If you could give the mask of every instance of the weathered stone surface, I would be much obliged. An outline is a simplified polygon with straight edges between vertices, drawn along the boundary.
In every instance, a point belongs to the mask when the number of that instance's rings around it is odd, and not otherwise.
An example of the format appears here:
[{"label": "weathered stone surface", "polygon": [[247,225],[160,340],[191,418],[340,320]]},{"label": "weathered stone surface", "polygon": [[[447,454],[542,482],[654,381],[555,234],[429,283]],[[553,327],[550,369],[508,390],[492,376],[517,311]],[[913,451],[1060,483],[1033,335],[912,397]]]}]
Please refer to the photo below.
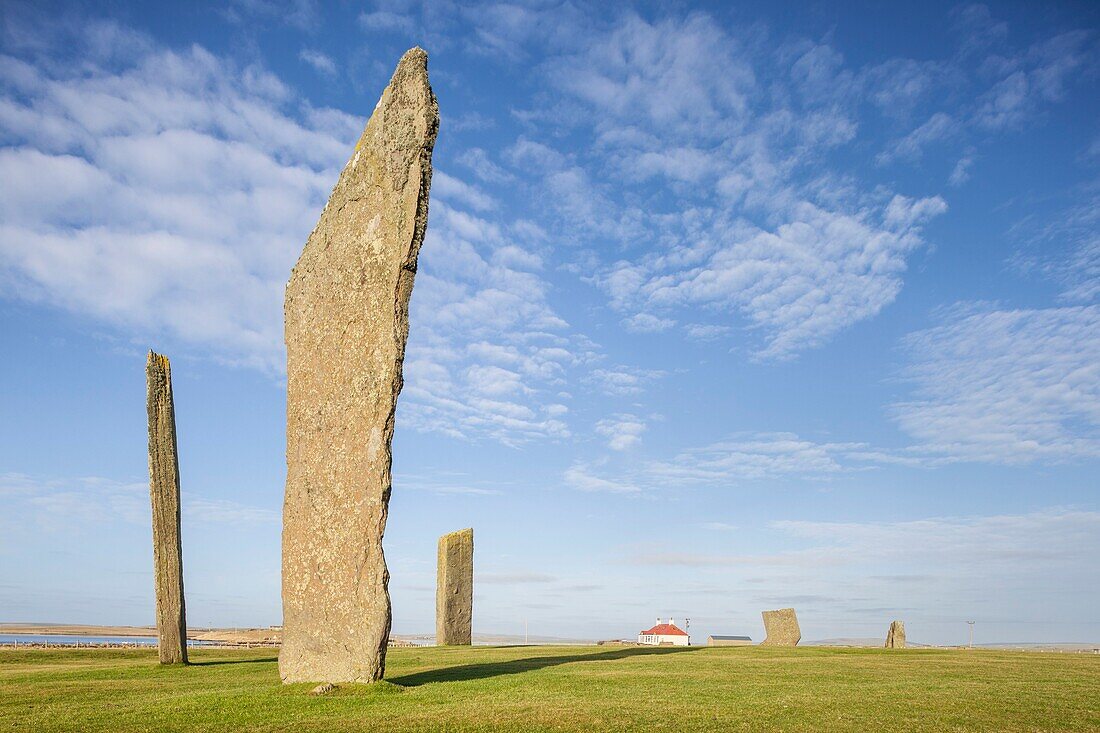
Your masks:
[{"label": "weathered stone surface", "polygon": [[147,405],[149,446],[150,497],[151,501],[155,591],[159,657],[161,664],[187,663],[185,605],[184,600],[180,505],[180,486],[173,396],[169,358],[150,351],[147,357]]},{"label": "weathered stone surface", "polygon": [[387,571],[382,548],[391,484],[391,446],[408,329],[408,307],[419,253],[427,222],[432,152],[439,124],[437,104],[428,81],[426,52],[414,47],[401,58],[292,273],[285,298],[285,337],[287,348],[287,469],[283,534],[283,640],[278,663],[283,682],[371,682],[382,679],[391,618]]},{"label": "weathered stone surface", "polygon": [[885,643],[885,648],[905,648],[906,642],[904,623],[899,620],[894,620],[890,625]]},{"label": "weathered stone surface", "polygon": [[441,645],[470,645],[472,641],[473,571],[473,532],[472,527],[444,535],[439,539],[438,548],[436,609],[436,644]]},{"label": "weathered stone surface", "polygon": [[801,636],[800,630],[794,608],[786,608],[777,610],[763,611],[762,615],[765,627],[766,637],[760,645],[769,646],[795,646],[799,643]]},{"label": "weathered stone surface", "polygon": [[309,694],[312,696],[324,696],[334,691],[337,687],[332,683],[322,683],[311,690]]}]

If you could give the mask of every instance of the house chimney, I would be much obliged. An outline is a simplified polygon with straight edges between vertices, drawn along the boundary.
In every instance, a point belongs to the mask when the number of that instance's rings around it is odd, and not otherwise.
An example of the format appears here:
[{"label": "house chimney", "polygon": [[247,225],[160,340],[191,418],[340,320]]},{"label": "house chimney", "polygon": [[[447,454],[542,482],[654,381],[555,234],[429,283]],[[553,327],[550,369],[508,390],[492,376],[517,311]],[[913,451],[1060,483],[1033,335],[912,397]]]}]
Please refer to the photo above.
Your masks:
[{"label": "house chimney", "polygon": [[662,618],[658,617],[656,619],[656,625],[660,625],[661,623],[661,619]]},{"label": "house chimney", "polygon": [[674,619],[671,617],[670,617],[668,622],[670,626],[675,626]]}]

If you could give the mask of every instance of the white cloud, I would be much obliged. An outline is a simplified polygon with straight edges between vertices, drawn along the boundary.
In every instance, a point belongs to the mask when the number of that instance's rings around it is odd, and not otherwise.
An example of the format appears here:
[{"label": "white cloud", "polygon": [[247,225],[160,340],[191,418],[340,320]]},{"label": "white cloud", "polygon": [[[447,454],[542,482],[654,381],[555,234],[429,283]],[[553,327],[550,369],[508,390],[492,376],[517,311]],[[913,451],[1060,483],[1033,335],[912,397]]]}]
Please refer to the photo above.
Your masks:
[{"label": "white cloud", "polygon": [[385,10],[370,11],[361,13],[358,19],[359,23],[365,30],[381,32],[395,32],[414,33],[417,24],[411,15]]},{"label": "white cloud", "polygon": [[[38,479],[16,474],[6,474],[3,483],[17,482],[25,492],[22,496],[24,505],[32,508],[30,514],[42,525],[57,527],[83,522],[94,524],[116,521],[135,523],[150,523],[149,487],[147,483],[118,481],[96,477],[81,477],[69,479]],[[18,504],[13,510],[19,514]]]},{"label": "white cloud", "polygon": [[958,123],[949,115],[942,112],[936,112],[928,120],[904,137],[897,141],[877,156],[876,161],[880,164],[887,164],[897,159],[913,161],[921,157],[926,147],[933,143],[946,139],[958,130]]},{"label": "white cloud", "polygon": [[[1065,285],[1062,297],[1067,302],[1093,302],[1100,296],[1100,231],[1092,234],[1082,239],[1072,250],[1068,261],[1063,265],[1052,267]],[[1095,208],[1090,216],[1100,218]]]},{"label": "white cloud", "polygon": [[771,527],[794,536],[825,543],[822,549],[828,548],[846,556],[849,562],[858,562],[860,557],[872,553],[880,560],[901,559],[908,565],[916,562],[934,562],[987,570],[1018,572],[1074,561],[1090,561],[1100,549],[1100,513],[1065,509],[1048,509],[1028,514],[967,517],[948,517],[896,522],[823,522],[786,520],[773,522]]},{"label": "white cloud", "polygon": [[415,429],[436,431],[470,440],[486,437],[514,446],[535,439],[564,438],[571,434],[564,419],[568,411],[558,395],[571,370],[591,358],[591,344],[574,334],[548,303],[549,284],[537,274],[542,260],[522,244],[523,234],[512,236],[510,226],[454,207],[447,200],[469,202],[468,184],[457,181],[445,185],[446,194],[434,203],[412,304],[410,340],[406,357],[402,420]]},{"label": "white cloud", "polygon": [[944,324],[909,335],[904,343],[910,362],[903,375],[914,385],[914,398],[893,405],[894,418],[901,429],[919,441],[918,451],[950,459],[1016,464],[1037,460],[1056,460],[1100,456],[1100,306],[1040,309],[1001,310],[972,306],[947,314]]},{"label": "white cloud", "polygon": [[474,147],[463,151],[457,158],[458,162],[470,169],[481,181],[489,183],[504,183],[514,180],[514,176],[492,160],[487,152],[480,148]]},{"label": "white cloud", "polygon": [[609,396],[628,396],[642,393],[648,383],[665,375],[662,371],[645,369],[627,366],[615,366],[617,367],[593,369],[585,379]]},{"label": "white cloud", "polygon": [[672,319],[657,317],[648,313],[638,313],[626,318],[622,321],[624,328],[628,331],[635,333],[654,333],[666,331],[676,325],[676,321]]},{"label": "white cloud", "polygon": [[497,207],[497,203],[493,198],[474,186],[451,176],[436,168],[433,172],[432,183],[432,195],[445,200],[453,201],[479,212],[483,212]]},{"label": "white cloud", "polygon": [[[756,589],[764,593],[769,585],[788,594],[796,586],[806,599],[835,597],[836,589],[852,583],[848,573],[857,573],[861,593],[878,597],[874,600],[890,607],[906,595],[908,604],[915,602],[913,583],[935,578],[934,595],[920,599],[925,614],[937,613],[939,600],[952,595],[957,602],[957,588],[946,589],[944,584],[964,586],[979,575],[984,589],[1002,591],[1006,583],[1034,587],[1040,575],[1060,580],[1053,584],[1084,581],[1084,573],[1100,550],[1100,513],[1054,507],[1026,514],[982,516],[944,517],[892,522],[829,522],[794,520],[772,521],[769,526],[779,535],[773,543],[784,549],[754,554],[709,554],[640,547],[625,556],[630,564],[689,567],[721,567],[778,572],[780,568],[801,569],[815,574],[802,578],[775,577]],[[875,575],[884,570],[892,571],[895,575]]]},{"label": "white cloud", "polygon": [[1066,303],[1087,304],[1095,301],[1100,294],[1100,180],[1093,180],[1075,199],[1074,203],[1055,213],[1039,227],[1034,220],[1025,220],[1013,227],[1016,234],[1026,240],[1023,248],[1010,259],[1010,263],[1025,273],[1038,273],[1061,286],[1060,300]]},{"label": "white cloud", "polygon": [[740,436],[694,449],[685,450],[669,460],[649,462],[645,467],[647,480],[655,484],[683,485],[692,483],[713,484],[737,484],[742,482],[796,476],[821,479],[844,470],[841,460],[849,455],[864,451],[866,447],[861,444],[839,443],[816,443],[789,433],[762,433]]},{"label": "white cloud", "polygon": [[335,63],[331,57],[315,49],[302,49],[299,54],[299,58],[320,73],[332,77],[337,75],[338,71]]},{"label": "white cloud", "polygon": [[275,21],[304,30],[315,27],[319,19],[317,6],[315,0],[231,0],[222,12],[228,20],[242,25],[255,23],[257,19],[268,21]]},{"label": "white cloud", "polygon": [[0,198],[0,278],[8,293],[101,319],[145,339],[176,340],[229,361],[245,363],[277,373],[283,368],[280,306],[285,278],[326,196],[359,122],[333,110],[291,109],[289,92],[279,80],[255,66],[242,69],[195,46],[186,52],[146,51],[117,72],[90,63],[79,68],[32,66],[6,56],[0,64],[0,126],[12,144],[0,152],[0,178],[22,182]]},{"label": "white cloud", "polygon": [[455,472],[433,472],[429,474],[413,474],[401,472],[396,472],[394,479],[394,486],[400,486],[402,491],[422,491],[440,495],[495,496],[503,494],[503,490],[490,486],[478,485],[478,480],[466,474]]},{"label": "white cloud", "polygon": [[635,446],[641,442],[641,436],[645,431],[647,426],[644,420],[630,414],[618,414],[609,418],[601,420],[596,424],[596,432],[608,439],[608,447],[613,450],[622,451]]},{"label": "white cloud", "polygon": [[991,57],[990,61],[999,66],[1002,78],[978,98],[973,120],[981,127],[994,130],[1017,126],[1039,109],[1040,104],[1061,101],[1070,74],[1085,64],[1092,50],[1088,45],[1090,33],[1082,29],[1059,35],[1031,46],[1026,53],[1008,57]]},{"label": "white cloud", "polygon": [[[717,136],[724,134],[746,107],[746,96],[755,85],[752,68],[737,56],[737,41],[726,34],[705,14],[693,14],[680,21],[668,19],[651,24],[633,14],[628,14],[605,36],[596,39],[580,54],[562,58],[551,67],[551,82],[613,117],[631,120],[641,118],[674,134]],[[723,73],[713,73],[719,67]]]},{"label": "white cloud", "polygon": [[[889,464],[926,465],[926,459],[876,450],[864,443],[818,442],[790,433],[744,433],[696,448],[684,449],[667,458],[639,458],[633,454],[626,460],[609,455],[597,461],[576,461],[564,474],[569,485],[582,490],[621,493],[673,494],[686,488],[738,489],[763,482],[796,479],[800,481],[826,481],[845,472],[861,471]],[[608,447],[616,452],[635,447],[646,428],[645,421],[629,413],[602,419],[596,426],[597,433],[611,439]]]},{"label": "white cloud", "polygon": [[444,495],[449,494],[453,494],[482,496],[498,495],[504,493],[498,490],[470,487],[441,487],[434,489],[435,493]]},{"label": "white cloud", "polygon": [[526,58],[528,42],[536,40],[553,43],[555,37],[568,32],[571,16],[576,12],[568,5],[558,5],[541,8],[534,4],[530,5],[519,3],[467,3],[458,11],[471,26],[464,39],[464,45],[471,53],[505,59],[513,63]]},{"label": "white cloud", "polygon": [[277,510],[242,505],[237,502],[219,499],[205,499],[196,497],[183,502],[182,512],[185,520],[212,523],[241,524],[279,524],[281,520],[281,514]]},{"label": "white cloud", "polygon": [[661,254],[645,256],[638,263],[620,262],[608,270],[599,281],[618,309],[663,312],[680,307],[699,307],[742,314],[750,327],[765,332],[765,344],[757,353],[758,358],[783,359],[822,344],[847,326],[875,315],[896,298],[909,253],[922,245],[921,226],[928,219],[943,212],[947,206],[939,196],[916,200],[895,195],[883,209],[845,214],[826,210],[805,202],[791,208],[788,222],[769,232],[742,222],[719,220],[706,231],[714,240],[697,240]]},{"label": "white cloud", "polygon": [[686,335],[690,338],[701,341],[706,341],[716,339],[728,334],[732,331],[728,326],[724,326],[715,324],[690,324],[686,326]]},{"label": "white cloud", "polygon": [[1006,22],[994,19],[987,4],[972,3],[958,6],[951,10],[952,22],[951,29],[959,36],[963,53],[969,56],[1003,46],[1009,34],[1009,28]]},{"label": "white cloud", "polygon": [[953,169],[949,177],[949,184],[956,187],[960,186],[970,179],[970,172],[974,162],[974,156],[972,152],[968,152],[959,159]]},{"label": "white cloud", "polygon": [[793,551],[769,554],[711,555],[680,551],[647,551],[630,554],[626,559],[629,564],[648,566],[665,566],[691,568],[717,567],[738,568],[771,568],[787,566],[793,567],[816,568],[844,563],[844,559],[839,552],[827,550],[812,550],[810,551]]},{"label": "white cloud", "polygon": [[567,160],[565,156],[547,145],[533,141],[522,136],[505,151],[505,155],[511,165],[518,168],[533,169],[538,172],[549,173],[562,170],[566,166]]},{"label": "white cloud", "polygon": [[884,217],[884,222],[888,227],[905,230],[910,229],[936,216],[943,214],[948,209],[944,200],[937,196],[916,200],[896,194],[890,201],[885,210]]},{"label": "white cloud", "polygon": [[912,115],[915,108],[928,100],[936,89],[952,76],[951,71],[943,64],[935,61],[893,58],[865,69],[861,74],[860,85],[872,103],[885,115],[907,119]]},{"label": "white cloud", "polygon": [[[12,514],[32,517],[47,528],[60,529],[82,523],[98,524],[117,521],[148,526],[150,521],[149,482],[125,482],[100,477],[44,478],[15,473],[0,474],[0,496],[6,497]],[[184,489],[181,494],[183,518],[186,522],[229,524],[278,523],[280,514],[275,510],[244,505],[234,501],[197,496]]]},{"label": "white cloud", "polygon": [[600,492],[624,494],[634,494],[642,491],[639,487],[625,480],[610,479],[597,476],[593,473],[590,466],[583,462],[576,462],[565,471],[564,479],[567,484],[578,490],[589,492]]},{"label": "white cloud", "polygon": [[483,573],[479,572],[476,576],[476,582],[479,584],[489,584],[510,585],[536,583],[551,583],[557,581],[556,577],[544,573],[530,572],[515,572]]}]

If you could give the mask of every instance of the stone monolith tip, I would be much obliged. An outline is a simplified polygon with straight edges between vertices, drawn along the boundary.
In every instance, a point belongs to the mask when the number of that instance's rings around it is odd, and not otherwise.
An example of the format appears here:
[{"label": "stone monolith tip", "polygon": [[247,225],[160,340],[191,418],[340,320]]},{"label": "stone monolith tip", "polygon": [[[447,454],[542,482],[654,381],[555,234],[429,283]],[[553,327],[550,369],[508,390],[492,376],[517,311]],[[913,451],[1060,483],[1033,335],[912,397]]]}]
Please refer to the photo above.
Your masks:
[{"label": "stone monolith tip", "polygon": [[160,663],[187,663],[186,631],[181,534],[180,487],[174,405],[169,358],[149,351],[146,364],[150,487],[157,631]]},{"label": "stone monolith tip", "polygon": [[285,338],[287,349],[287,473],[283,520],[283,639],[278,664],[283,682],[372,682],[383,678],[391,615],[387,572],[382,545],[391,487],[391,446],[408,329],[408,312],[418,255],[427,224],[432,153],[439,125],[438,107],[427,76],[427,53],[415,47],[404,54],[361,135],[290,277],[285,296]]},{"label": "stone monolith tip", "polygon": [[436,608],[436,645],[470,645],[472,641],[473,571],[473,532],[472,527],[444,535],[439,539],[438,546]]}]

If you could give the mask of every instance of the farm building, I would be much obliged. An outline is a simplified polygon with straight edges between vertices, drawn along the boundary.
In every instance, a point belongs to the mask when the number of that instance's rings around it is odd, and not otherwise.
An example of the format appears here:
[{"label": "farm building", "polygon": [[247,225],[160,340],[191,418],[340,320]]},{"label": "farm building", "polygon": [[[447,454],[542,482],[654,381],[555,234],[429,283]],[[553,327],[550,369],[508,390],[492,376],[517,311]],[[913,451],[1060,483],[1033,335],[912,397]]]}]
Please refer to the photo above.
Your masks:
[{"label": "farm building", "polygon": [[736,646],[751,645],[752,641],[750,637],[746,636],[716,635],[712,635],[708,637],[707,646]]},{"label": "farm building", "polygon": [[671,617],[667,623],[662,623],[659,617],[655,626],[638,634],[638,643],[645,645],[669,645],[686,646],[690,645],[690,638],[688,633],[674,625],[674,621]]}]

